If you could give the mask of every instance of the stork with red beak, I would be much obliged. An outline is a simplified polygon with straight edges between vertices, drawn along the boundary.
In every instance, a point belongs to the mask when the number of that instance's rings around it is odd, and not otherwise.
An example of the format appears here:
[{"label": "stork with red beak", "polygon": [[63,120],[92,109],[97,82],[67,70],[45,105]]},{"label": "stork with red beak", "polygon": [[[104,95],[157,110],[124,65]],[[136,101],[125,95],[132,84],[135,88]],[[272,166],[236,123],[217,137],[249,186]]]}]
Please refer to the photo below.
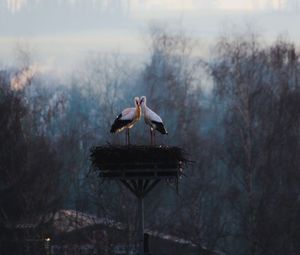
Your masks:
[{"label": "stork with red beak", "polygon": [[153,145],[153,140],[155,140],[155,130],[159,131],[162,134],[168,134],[168,132],[166,130],[162,120],[160,116],[150,109],[146,104],[146,96],[142,96],[140,100],[140,104],[144,115],[144,120],[146,124],[150,126],[150,133],[151,141],[151,145]]},{"label": "stork with red beak", "polygon": [[126,131],[126,138],[125,140],[127,145],[131,144],[130,143],[130,136],[129,131],[140,118],[141,116],[141,109],[139,96],[134,98],[135,107],[129,108],[124,109],[117,117],[111,127],[110,133],[116,133],[120,132],[125,129]]}]

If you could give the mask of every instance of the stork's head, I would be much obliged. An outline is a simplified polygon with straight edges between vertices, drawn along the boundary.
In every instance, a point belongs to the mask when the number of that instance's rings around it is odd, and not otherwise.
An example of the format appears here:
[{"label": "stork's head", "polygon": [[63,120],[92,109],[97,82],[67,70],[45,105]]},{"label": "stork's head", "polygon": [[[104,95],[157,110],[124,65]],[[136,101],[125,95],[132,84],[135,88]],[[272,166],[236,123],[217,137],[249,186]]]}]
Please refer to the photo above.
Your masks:
[{"label": "stork's head", "polygon": [[135,105],[138,106],[140,105],[140,98],[139,97],[135,97],[134,100]]},{"label": "stork's head", "polygon": [[145,105],[146,103],[146,96],[142,96],[140,100],[140,105]]}]

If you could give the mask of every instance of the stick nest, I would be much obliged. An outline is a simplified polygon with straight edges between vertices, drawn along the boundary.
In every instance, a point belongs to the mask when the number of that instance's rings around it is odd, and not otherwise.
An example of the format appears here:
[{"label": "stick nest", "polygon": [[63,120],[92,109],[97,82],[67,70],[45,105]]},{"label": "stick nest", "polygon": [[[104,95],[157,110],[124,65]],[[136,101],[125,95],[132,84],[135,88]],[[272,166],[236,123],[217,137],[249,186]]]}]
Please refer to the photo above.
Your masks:
[{"label": "stick nest", "polygon": [[90,151],[90,157],[92,164],[92,169],[95,170],[105,171],[124,170],[124,171],[128,170],[137,169],[141,170],[146,169],[177,169],[182,168],[183,163],[187,162],[183,149],[178,147],[158,146],[118,145],[107,145],[105,146],[100,146],[92,147]]}]

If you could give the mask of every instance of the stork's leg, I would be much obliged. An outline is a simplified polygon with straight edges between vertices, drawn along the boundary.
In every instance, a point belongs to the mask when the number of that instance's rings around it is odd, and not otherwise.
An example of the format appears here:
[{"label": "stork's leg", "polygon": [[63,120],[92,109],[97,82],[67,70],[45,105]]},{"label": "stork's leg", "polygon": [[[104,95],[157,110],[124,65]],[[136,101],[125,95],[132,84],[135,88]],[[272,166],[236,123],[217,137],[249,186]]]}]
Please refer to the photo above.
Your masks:
[{"label": "stork's leg", "polygon": [[130,132],[129,127],[127,130],[128,134],[127,132],[128,136],[128,145],[130,145],[131,144],[130,139]]},{"label": "stork's leg", "polygon": [[156,137],[155,130],[152,129],[153,135],[153,145],[156,145]]},{"label": "stork's leg", "polygon": [[153,145],[153,129],[154,128],[150,127],[150,135],[151,141],[151,145]]},{"label": "stork's leg", "polygon": [[129,130],[130,129],[126,128],[125,135],[125,141],[126,145],[129,145],[130,143]]}]

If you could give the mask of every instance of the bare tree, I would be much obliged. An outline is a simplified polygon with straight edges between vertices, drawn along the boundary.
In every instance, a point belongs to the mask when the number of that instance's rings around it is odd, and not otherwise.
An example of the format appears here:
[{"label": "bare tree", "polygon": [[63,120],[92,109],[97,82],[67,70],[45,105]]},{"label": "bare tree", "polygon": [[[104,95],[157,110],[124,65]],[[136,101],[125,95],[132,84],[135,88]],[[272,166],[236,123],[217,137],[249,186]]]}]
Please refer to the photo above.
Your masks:
[{"label": "bare tree", "polygon": [[[294,169],[290,164],[294,165],[298,161],[297,156],[287,163],[287,151],[297,153],[299,147],[290,142],[286,143],[288,137],[298,140],[299,115],[294,113],[298,107],[295,100],[298,96],[298,72],[299,64],[297,54],[293,45],[284,41],[280,40],[270,47],[262,48],[255,36],[248,37],[222,38],[218,44],[218,52],[217,59],[209,67],[215,83],[215,93],[218,97],[223,108],[224,124],[224,149],[222,157],[226,164],[229,171],[237,182],[232,183],[234,188],[228,197],[238,219],[239,228],[232,228],[237,238],[241,237],[241,243],[245,241],[247,247],[243,254],[259,254],[263,252],[267,254],[279,254],[286,250],[287,243],[281,242],[274,237],[268,238],[276,230],[272,227],[276,224],[280,225],[276,233],[280,236],[286,227],[280,217],[287,218],[297,224],[298,220],[286,211],[287,208],[276,203],[274,205],[274,199],[280,201],[286,195],[294,199],[295,184],[284,185],[285,181],[290,176],[297,180],[300,176],[295,172],[287,169]],[[288,231],[289,241],[293,240],[294,230]],[[298,248],[291,244],[290,252],[296,252]],[[292,205],[297,212],[295,199]],[[266,235],[266,229],[274,230]],[[273,208],[277,204],[278,209]]]}]

